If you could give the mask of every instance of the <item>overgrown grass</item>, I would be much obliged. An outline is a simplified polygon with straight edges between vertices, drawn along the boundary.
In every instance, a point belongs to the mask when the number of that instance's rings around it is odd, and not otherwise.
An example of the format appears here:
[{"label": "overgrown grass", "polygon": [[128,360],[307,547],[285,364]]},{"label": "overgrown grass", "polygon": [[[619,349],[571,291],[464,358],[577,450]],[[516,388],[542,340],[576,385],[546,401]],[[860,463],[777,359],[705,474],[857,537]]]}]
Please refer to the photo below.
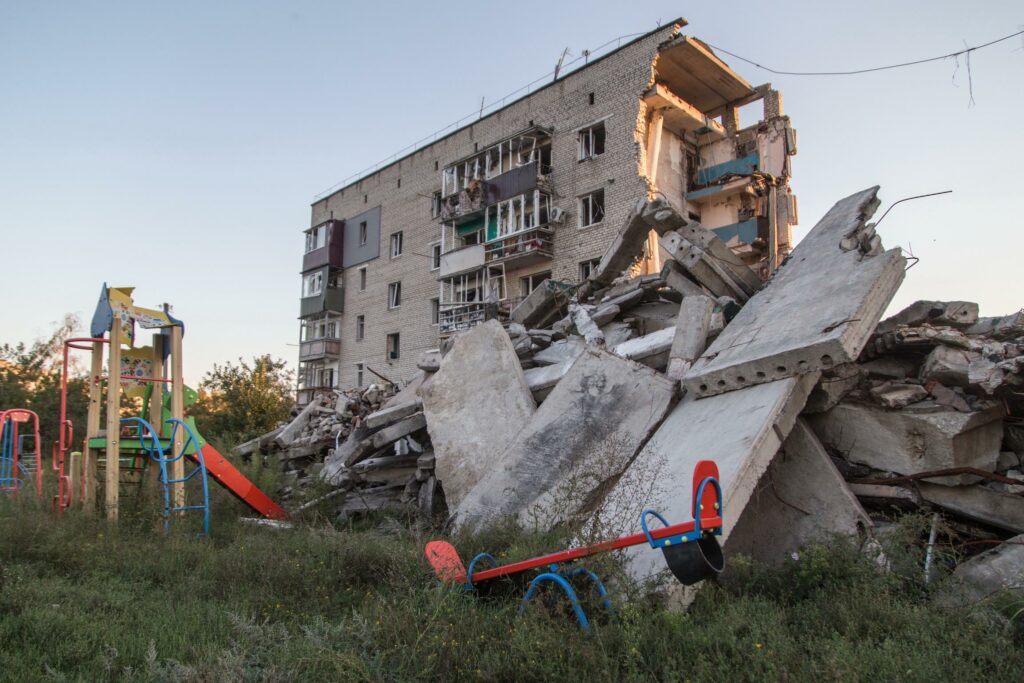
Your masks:
[{"label": "overgrown grass", "polygon": [[[483,597],[447,590],[436,583],[422,555],[423,536],[387,519],[339,531],[324,525],[275,530],[232,522],[239,509],[223,501],[210,538],[198,539],[188,530],[155,533],[152,517],[127,514],[116,527],[74,512],[59,522],[25,496],[19,501],[0,500],[0,673],[2,680],[284,681],[289,680],[489,680],[493,681],[752,680],[1020,680],[1024,665],[1024,638],[1005,617],[987,610],[949,611],[931,604],[924,588],[899,570],[883,575],[872,561],[842,543],[807,549],[781,569],[767,569],[739,559],[733,562],[730,581],[703,591],[687,613],[667,612],[648,602],[619,603],[615,620],[600,619],[586,636],[556,603],[548,609],[541,600],[522,617],[515,615],[523,582],[505,582]],[[478,536],[453,539],[464,558],[485,549],[511,560],[554,549],[559,539],[533,536],[506,527]]]}]

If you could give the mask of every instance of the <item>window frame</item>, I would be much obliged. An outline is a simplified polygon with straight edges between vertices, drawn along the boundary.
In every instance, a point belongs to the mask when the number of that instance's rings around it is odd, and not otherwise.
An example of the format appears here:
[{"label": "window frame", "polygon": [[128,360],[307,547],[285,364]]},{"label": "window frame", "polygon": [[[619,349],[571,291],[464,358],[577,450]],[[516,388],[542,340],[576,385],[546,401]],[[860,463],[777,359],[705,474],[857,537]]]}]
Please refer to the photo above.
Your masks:
[{"label": "window frame", "polygon": [[362,246],[366,245],[368,241],[368,221],[361,221],[359,224],[359,245]]},{"label": "window frame", "polygon": [[[386,340],[385,357],[387,362],[392,362],[400,359],[400,331],[386,334]],[[394,343],[392,346],[392,339]]]},{"label": "window frame", "polygon": [[[577,197],[577,221],[579,229],[588,228],[599,224],[603,221],[605,213],[604,188],[599,188]],[[594,215],[594,198],[600,194],[600,201],[599,206],[601,217],[593,221]],[[585,223],[583,221],[586,212],[589,222]]]},{"label": "window frame", "polygon": [[389,283],[388,288],[388,310],[394,310],[401,307],[401,281],[397,281]]},{"label": "window frame", "polygon": [[[601,120],[577,130],[577,160],[581,163],[604,155],[607,149],[607,128],[605,124],[605,120]],[[598,145],[600,141],[600,151],[596,151]],[[600,131],[600,136],[596,135]]]},{"label": "window frame", "polygon": [[393,259],[400,257],[402,255],[404,246],[404,238],[403,231],[397,231],[390,234],[390,258]]},{"label": "window frame", "polygon": [[364,341],[365,337],[365,314],[356,315],[355,341],[360,342]]}]

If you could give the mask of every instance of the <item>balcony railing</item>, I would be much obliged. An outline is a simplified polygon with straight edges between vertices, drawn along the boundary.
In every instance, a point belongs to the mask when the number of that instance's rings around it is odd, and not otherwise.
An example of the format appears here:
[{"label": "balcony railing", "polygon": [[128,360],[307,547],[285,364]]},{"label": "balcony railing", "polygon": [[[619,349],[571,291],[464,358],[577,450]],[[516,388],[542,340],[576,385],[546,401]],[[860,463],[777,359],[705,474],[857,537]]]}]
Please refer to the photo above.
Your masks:
[{"label": "balcony railing", "polygon": [[300,361],[309,361],[331,356],[338,356],[341,352],[341,341],[338,339],[331,339],[325,338],[315,340],[305,341],[300,344]]},{"label": "balcony railing", "polygon": [[484,245],[476,244],[451,251],[442,254],[438,276],[440,280],[455,274],[471,271],[484,265]]},{"label": "balcony railing", "polygon": [[488,241],[485,245],[485,262],[488,263],[533,258],[551,258],[553,254],[553,233],[548,227],[538,227],[525,230]]},{"label": "balcony railing", "polygon": [[439,332],[443,335],[452,334],[473,327],[486,319],[486,303],[471,303],[469,304],[442,304],[439,311]]}]

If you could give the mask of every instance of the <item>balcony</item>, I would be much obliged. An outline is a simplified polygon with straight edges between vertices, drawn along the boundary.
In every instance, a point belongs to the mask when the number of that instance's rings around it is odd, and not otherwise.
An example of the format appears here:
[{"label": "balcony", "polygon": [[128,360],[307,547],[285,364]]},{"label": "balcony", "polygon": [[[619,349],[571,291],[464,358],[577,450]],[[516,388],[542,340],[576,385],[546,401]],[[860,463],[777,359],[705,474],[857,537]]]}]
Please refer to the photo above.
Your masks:
[{"label": "balcony", "polygon": [[300,298],[300,319],[313,315],[329,312],[341,313],[343,310],[344,292],[342,287],[327,287],[317,295]]},{"label": "balcony", "polygon": [[341,341],[338,339],[328,339],[326,338],[302,342],[300,345],[300,353],[299,358],[300,362],[310,361],[339,356],[341,352]]},{"label": "balcony", "polygon": [[498,238],[487,242],[484,246],[485,252],[485,264],[516,261],[518,265],[526,265],[531,262],[552,258],[553,252],[553,231],[546,227],[538,227],[525,230]]},{"label": "balcony", "polygon": [[441,255],[438,279],[443,279],[458,274],[475,270],[482,267],[484,263],[485,248],[482,243],[461,248]]},{"label": "balcony", "polygon": [[439,311],[439,334],[448,335],[471,328],[483,322],[486,318],[486,303],[471,303],[469,304],[442,304]]},{"label": "balcony", "polygon": [[[325,244],[318,248],[308,251],[303,255],[302,272],[306,272],[327,266],[339,268],[343,266],[343,249],[344,221],[330,220],[310,230],[326,230]],[[309,239],[307,231],[307,241]]]},{"label": "balcony", "polygon": [[468,186],[458,192],[442,198],[439,219],[444,222],[465,220],[475,216],[486,207],[487,184],[484,180],[474,179],[469,181]]}]

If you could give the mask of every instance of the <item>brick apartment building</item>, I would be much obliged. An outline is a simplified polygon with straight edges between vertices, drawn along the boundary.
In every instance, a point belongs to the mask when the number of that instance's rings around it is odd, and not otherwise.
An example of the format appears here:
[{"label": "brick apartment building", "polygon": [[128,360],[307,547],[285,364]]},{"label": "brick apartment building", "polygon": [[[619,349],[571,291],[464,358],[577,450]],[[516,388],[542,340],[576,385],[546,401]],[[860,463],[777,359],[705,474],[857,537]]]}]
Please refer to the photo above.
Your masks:
[{"label": "brick apartment building", "polygon": [[[789,252],[797,205],[789,188],[790,156],[796,152],[795,133],[782,111],[781,96],[768,85],[753,87],[698,40],[681,34],[683,19],[641,36],[501,108],[315,201],[310,228],[306,230],[302,272],[299,402],[306,403],[315,389],[349,388],[377,381],[374,372],[399,382],[412,377],[421,351],[437,348],[442,338],[482,321],[488,311],[506,313],[546,278],[577,284],[588,276],[639,199],[660,193],[684,214],[712,229],[764,276]],[[662,262],[653,232],[644,258],[634,266],[640,272],[657,272]],[[757,102],[755,121],[741,127],[740,118]]]}]

